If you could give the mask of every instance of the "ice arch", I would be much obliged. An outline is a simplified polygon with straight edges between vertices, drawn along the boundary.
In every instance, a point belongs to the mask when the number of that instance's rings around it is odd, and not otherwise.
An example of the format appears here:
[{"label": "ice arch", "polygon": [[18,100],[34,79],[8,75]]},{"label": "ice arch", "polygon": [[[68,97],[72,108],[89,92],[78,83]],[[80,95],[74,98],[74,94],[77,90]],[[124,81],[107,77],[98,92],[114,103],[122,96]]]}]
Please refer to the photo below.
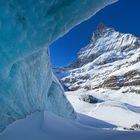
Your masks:
[{"label": "ice arch", "polygon": [[0,132],[9,124],[18,119],[23,118],[32,113],[36,111],[46,110],[51,111],[59,115],[71,119],[75,119],[76,115],[72,107],[63,94],[63,90],[58,82],[53,75],[51,69],[49,58],[49,54],[47,46],[72,28],[84,20],[95,14],[99,10],[105,6],[112,3],[117,0],[6,0],[0,0]]}]

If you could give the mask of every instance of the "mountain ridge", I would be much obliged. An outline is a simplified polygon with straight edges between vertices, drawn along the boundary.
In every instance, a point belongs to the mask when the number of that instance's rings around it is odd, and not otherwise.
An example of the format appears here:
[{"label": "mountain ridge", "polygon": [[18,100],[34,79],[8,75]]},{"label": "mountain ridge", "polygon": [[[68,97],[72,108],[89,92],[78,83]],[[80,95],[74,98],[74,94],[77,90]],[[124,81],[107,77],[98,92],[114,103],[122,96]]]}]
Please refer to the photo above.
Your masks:
[{"label": "mountain ridge", "polygon": [[[68,66],[61,68],[55,68],[54,71],[66,90],[69,90],[88,89],[88,90],[96,88],[103,88],[120,89],[123,87],[129,87],[135,86],[135,87],[140,85],[140,79],[139,81],[140,75],[139,70],[140,60],[140,39],[131,34],[128,33],[124,34],[117,31],[116,32],[114,28],[107,27],[105,24],[101,23],[97,26],[96,30],[91,38],[88,45],[80,50],[77,57],[76,61],[72,64]],[[121,71],[124,66],[127,70],[128,68],[128,73],[123,74],[125,75],[119,77],[114,75],[113,76],[110,74],[115,72],[113,71]],[[130,69],[132,68],[130,67],[136,67],[137,64],[137,69],[135,68]],[[135,91],[140,92],[140,90],[132,90]],[[138,78],[135,79],[135,78],[138,74]],[[132,80],[133,82],[128,82]]]}]

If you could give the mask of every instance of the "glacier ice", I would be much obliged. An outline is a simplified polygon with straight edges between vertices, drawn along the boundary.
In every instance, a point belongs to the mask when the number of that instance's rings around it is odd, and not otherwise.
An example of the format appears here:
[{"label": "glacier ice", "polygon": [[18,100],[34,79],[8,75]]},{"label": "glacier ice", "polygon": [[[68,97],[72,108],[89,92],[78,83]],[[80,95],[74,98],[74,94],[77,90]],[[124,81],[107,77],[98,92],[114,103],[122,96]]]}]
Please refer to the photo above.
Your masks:
[{"label": "glacier ice", "polygon": [[68,31],[73,27],[95,14],[98,10],[111,3],[117,1],[115,0],[72,0],[27,0],[29,1],[21,0],[0,0],[0,67],[0,132],[9,124],[18,119],[23,118],[32,113],[36,111],[46,110],[51,111],[59,115],[71,119],[75,119],[76,115],[71,105],[63,94],[63,90],[61,86],[57,80],[53,76],[50,64],[49,56],[48,45]]},{"label": "glacier ice", "polygon": [[13,65],[11,69],[10,74],[7,79],[6,81],[1,81],[4,82],[0,84],[0,88],[1,92],[0,97],[0,121],[1,119],[0,126],[1,130],[5,128],[5,125],[7,125],[12,122],[18,119],[26,117],[26,115],[30,114],[36,111],[41,111],[45,109],[65,118],[72,119],[76,118],[76,115],[71,105],[66,98],[63,93],[63,90],[61,86],[55,77],[53,76],[52,71],[50,66],[49,53],[48,48],[45,48],[41,50],[14,64]]}]

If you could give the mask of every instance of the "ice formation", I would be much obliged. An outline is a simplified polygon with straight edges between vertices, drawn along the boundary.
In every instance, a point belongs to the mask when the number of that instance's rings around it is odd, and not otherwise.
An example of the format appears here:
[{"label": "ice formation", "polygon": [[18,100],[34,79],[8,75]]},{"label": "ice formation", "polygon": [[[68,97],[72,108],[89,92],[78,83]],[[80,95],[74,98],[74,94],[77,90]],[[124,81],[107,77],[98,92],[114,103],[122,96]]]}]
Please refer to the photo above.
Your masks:
[{"label": "ice formation", "polygon": [[76,117],[75,113],[71,105],[67,100],[63,94],[63,90],[60,85],[54,77],[51,70],[49,58],[49,54],[47,46],[79,23],[93,15],[100,9],[116,0],[59,0],[10,0],[6,1],[4,0],[0,0],[0,65],[0,132],[9,124],[18,119],[23,118],[32,113],[36,111],[48,110],[66,118],[73,119]]}]

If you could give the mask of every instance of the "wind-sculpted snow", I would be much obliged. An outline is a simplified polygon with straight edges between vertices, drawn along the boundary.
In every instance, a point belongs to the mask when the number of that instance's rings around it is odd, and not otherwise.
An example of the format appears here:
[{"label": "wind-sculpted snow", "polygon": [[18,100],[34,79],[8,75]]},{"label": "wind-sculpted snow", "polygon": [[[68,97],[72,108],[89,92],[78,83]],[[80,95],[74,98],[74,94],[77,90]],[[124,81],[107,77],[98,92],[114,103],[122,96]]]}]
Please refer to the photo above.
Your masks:
[{"label": "wind-sculpted snow", "polygon": [[47,49],[48,45],[68,31],[73,27],[96,13],[100,9],[116,0],[60,0],[10,0],[6,1],[4,0],[0,0],[0,67],[0,131],[4,129],[7,125],[18,119],[23,118],[32,113],[32,112],[46,110],[51,111],[59,115],[73,120],[76,116],[74,111],[72,107],[63,94],[63,90],[59,84],[54,78],[51,70],[49,57],[49,53]]}]

